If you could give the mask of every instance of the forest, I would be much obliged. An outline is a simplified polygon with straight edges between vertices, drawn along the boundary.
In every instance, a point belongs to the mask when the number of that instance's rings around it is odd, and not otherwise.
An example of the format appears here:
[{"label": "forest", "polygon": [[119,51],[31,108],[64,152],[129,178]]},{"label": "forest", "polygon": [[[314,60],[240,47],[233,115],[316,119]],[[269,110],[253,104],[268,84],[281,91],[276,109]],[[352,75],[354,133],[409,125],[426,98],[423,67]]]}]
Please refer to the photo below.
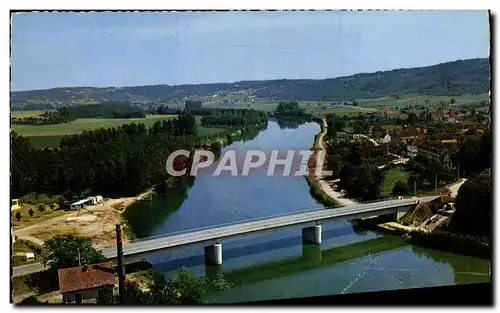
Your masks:
[{"label": "forest", "polygon": [[11,131],[11,196],[15,198],[31,193],[42,193],[50,195],[62,195],[67,199],[87,193],[100,194],[104,196],[134,195],[156,184],[164,184],[168,178],[165,168],[165,161],[171,152],[178,149],[191,149],[195,143],[196,133],[196,122],[194,116],[182,115],[174,119],[158,122],[148,129],[141,123],[126,124],[120,127],[87,131],[77,135],[64,136],[59,146],[54,149],[33,149],[27,139]]},{"label": "forest", "polygon": [[77,87],[11,92],[11,109],[33,109],[35,103],[39,103],[43,108],[48,103],[80,101],[144,101],[148,102],[180,99],[194,95],[201,97],[209,96],[222,92],[232,92],[245,91],[258,97],[272,100],[323,101],[341,101],[368,98],[376,98],[396,94],[419,93],[431,95],[448,95],[477,94],[489,92],[490,86],[490,59],[478,59],[460,60],[431,66],[356,74],[351,76],[325,79],[290,79],[255,81],[243,81],[232,83],[201,84],[169,86],[165,85],[143,86],[118,88]]},{"label": "forest", "polygon": [[210,114],[202,117],[201,120],[201,125],[207,127],[235,127],[242,128],[250,126],[258,126],[267,125],[267,120],[265,112],[248,109],[214,109]]}]

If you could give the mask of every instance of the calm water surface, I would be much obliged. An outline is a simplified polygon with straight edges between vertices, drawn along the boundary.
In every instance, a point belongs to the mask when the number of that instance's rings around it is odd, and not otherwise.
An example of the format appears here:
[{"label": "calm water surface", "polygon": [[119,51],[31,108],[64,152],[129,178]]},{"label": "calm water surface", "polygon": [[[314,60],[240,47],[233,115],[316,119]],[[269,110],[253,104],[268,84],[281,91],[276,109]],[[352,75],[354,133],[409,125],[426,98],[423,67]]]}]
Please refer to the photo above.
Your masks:
[{"label": "calm water surface", "polygon": [[[420,287],[424,287],[490,281],[490,262],[486,260],[407,245],[399,236],[382,235],[369,231],[361,231],[350,222],[342,221],[323,224],[323,242],[319,245],[302,245],[300,228],[288,228],[268,233],[248,235],[242,238],[223,240],[223,264],[219,266],[205,266],[202,245],[193,245],[153,254],[148,258],[155,268],[161,270],[168,276],[183,266],[202,276],[222,271],[226,279],[235,285],[231,290],[210,293],[205,301],[222,303],[337,294]],[[309,194],[309,186],[303,177],[274,175],[266,176],[267,167],[252,169],[249,176],[212,176],[217,163],[199,172],[190,188],[181,188],[166,195],[154,197],[152,202],[138,203],[128,210],[127,216],[136,234],[141,237],[158,235],[208,226],[311,209],[325,209]],[[235,150],[240,172],[245,152],[252,149],[269,150],[302,150],[311,148],[315,134],[321,130],[317,123],[298,124],[269,121],[268,127],[251,138],[235,142],[221,150],[222,154],[229,149]],[[277,173],[283,173],[283,167],[277,167]]]}]

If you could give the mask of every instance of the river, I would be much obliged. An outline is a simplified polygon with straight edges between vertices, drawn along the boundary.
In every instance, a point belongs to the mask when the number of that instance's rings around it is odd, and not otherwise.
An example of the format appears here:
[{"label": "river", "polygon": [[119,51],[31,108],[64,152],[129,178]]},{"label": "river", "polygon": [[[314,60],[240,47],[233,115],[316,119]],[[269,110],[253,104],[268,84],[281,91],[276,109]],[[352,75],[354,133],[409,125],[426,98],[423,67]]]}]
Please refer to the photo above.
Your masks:
[{"label": "river", "polygon": [[[212,292],[206,297],[207,302],[224,303],[337,294],[408,288],[437,286],[490,281],[490,264],[488,260],[418,247],[406,244],[399,236],[382,234],[361,230],[352,222],[331,222],[323,225],[323,242],[319,245],[302,245],[300,227],[259,234],[251,234],[242,238],[223,240],[223,264],[219,266],[208,266],[204,265],[203,245],[193,245],[155,253],[147,259],[168,277],[184,266],[200,276],[210,275],[219,270],[233,286],[229,291]],[[267,177],[265,168],[252,170],[248,176],[212,175],[217,162],[213,166],[200,170],[191,186],[160,196],[153,197],[153,201],[136,203],[127,210],[126,217],[138,237],[153,236],[201,227],[317,208],[324,209],[309,193],[309,187],[304,177],[275,175]],[[320,130],[318,123],[286,123],[270,120],[267,128],[243,140],[236,141],[222,149],[222,154],[229,149],[235,150],[239,166],[245,152],[250,149],[273,150],[302,150],[311,148],[314,137]],[[277,167],[277,173],[282,173],[282,167]]]}]

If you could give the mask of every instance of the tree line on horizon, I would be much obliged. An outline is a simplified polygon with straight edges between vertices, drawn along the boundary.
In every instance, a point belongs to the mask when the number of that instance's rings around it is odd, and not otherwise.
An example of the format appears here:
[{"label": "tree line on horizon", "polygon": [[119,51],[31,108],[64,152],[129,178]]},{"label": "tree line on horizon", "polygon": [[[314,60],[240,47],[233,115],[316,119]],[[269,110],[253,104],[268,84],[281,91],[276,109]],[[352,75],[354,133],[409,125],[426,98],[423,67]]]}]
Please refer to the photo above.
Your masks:
[{"label": "tree line on horizon", "polygon": [[147,102],[156,101],[168,101],[190,97],[194,95],[201,97],[209,96],[222,92],[229,92],[248,91],[260,98],[274,100],[319,101],[336,101],[348,99],[377,98],[396,94],[419,93],[431,95],[440,95],[455,96],[465,94],[476,94],[487,93],[490,88],[490,62],[488,58],[453,61],[432,66],[365,73],[342,77],[326,79],[288,79],[257,81],[244,81],[233,83],[225,83],[182,85],[174,86],[162,85],[126,87],[118,89],[112,88],[83,87],[57,88],[42,90],[11,92],[11,108],[33,109],[36,102],[45,109],[50,102],[56,103],[60,102],[67,103],[78,100],[93,101],[132,101],[140,99]]}]

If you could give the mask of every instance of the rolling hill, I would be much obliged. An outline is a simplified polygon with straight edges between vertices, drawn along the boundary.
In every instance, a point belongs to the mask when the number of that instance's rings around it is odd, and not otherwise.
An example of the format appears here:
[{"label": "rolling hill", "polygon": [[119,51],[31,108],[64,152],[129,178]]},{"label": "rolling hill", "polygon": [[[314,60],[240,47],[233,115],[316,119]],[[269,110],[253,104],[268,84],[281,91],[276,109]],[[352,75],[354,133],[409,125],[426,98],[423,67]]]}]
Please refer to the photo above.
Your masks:
[{"label": "rolling hill", "polygon": [[11,92],[11,110],[46,109],[68,105],[109,101],[128,101],[133,102],[178,101],[190,97],[205,97],[221,93],[235,92],[242,93],[249,97],[255,97],[271,100],[322,101],[376,98],[396,94],[418,93],[432,95],[444,95],[449,96],[467,94],[478,94],[488,92],[490,87],[490,62],[488,58],[453,61],[432,66],[357,74],[350,76],[327,79],[289,79],[254,81],[243,81],[231,83],[221,83],[171,86],[167,85],[155,85],[147,86],[99,88],[95,87],[73,87]]}]

